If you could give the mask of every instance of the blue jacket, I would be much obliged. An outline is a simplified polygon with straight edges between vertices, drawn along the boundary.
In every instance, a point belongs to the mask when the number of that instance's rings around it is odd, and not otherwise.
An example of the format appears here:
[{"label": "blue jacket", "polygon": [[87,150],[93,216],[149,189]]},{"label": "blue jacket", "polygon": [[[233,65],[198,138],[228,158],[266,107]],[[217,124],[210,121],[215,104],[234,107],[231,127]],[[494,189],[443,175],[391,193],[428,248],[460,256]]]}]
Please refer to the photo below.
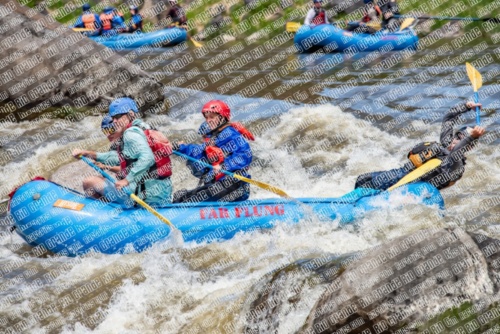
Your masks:
[{"label": "blue jacket", "polygon": [[[132,16],[130,20],[129,29],[130,32],[137,31],[142,31],[142,16],[138,13]],[[136,27],[134,30],[133,25],[137,26]]]},{"label": "blue jacket", "polygon": [[[253,159],[252,151],[248,142],[236,129],[231,126],[227,126],[215,136],[209,134],[206,137],[213,139],[215,146],[223,150],[225,157],[224,161],[221,165],[222,169],[232,172],[237,172],[243,176],[249,178],[248,169]],[[205,150],[207,143],[201,144],[181,144],[179,150],[182,153],[209,164]],[[199,178],[212,179],[215,177],[215,173],[211,170],[198,164],[188,162],[187,164],[191,169],[194,176]],[[206,125],[203,123],[202,128]]]}]

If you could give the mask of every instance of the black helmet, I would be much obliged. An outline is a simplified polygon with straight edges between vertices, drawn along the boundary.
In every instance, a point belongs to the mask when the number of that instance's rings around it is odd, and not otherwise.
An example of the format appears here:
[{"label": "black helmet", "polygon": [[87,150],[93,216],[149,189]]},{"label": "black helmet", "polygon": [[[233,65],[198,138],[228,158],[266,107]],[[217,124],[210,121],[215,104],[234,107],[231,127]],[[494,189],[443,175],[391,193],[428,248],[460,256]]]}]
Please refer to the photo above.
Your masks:
[{"label": "black helmet", "polygon": [[469,133],[467,130],[469,127],[467,126],[465,126],[456,131],[453,138],[456,139],[461,140],[470,134]]}]

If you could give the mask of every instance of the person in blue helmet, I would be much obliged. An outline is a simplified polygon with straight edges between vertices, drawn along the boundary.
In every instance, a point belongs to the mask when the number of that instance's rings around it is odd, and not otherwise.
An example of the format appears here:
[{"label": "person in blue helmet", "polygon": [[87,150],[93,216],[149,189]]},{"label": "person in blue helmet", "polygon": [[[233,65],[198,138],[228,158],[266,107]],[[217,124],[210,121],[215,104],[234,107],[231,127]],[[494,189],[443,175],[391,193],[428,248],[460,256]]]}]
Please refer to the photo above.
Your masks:
[{"label": "person in blue helmet", "polygon": [[84,180],[84,188],[88,194],[96,198],[104,197],[108,200],[118,203],[126,208],[132,207],[134,204],[122,190],[126,187],[130,192],[134,193],[150,205],[160,207],[171,203],[172,191],[172,184],[170,178],[172,173],[170,157],[171,153],[171,145],[165,137],[157,131],[151,129],[148,125],[137,118],[138,108],[134,100],[125,97],[117,99],[110,104],[109,115],[113,121],[113,130],[116,137],[116,150],[100,153],[92,151],[76,150],[72,153],[76,157],[83,155],[111,166],[121,166],[117,175],[118,181],[114,184],[107,180],[96,176]]},{"label": "person in blue helmet", "polygon": [[450,109],[443,119],[440,137],[440,143],[434,142],[426,142],[420,143],[411,149],[408,155],[409,160],[403,167],[386,171],[369,173],[358,176],[356,181],[355,188],[369,188],[373,189],[386,190],[396,183],[410,172],[419,167],[429,160],[436,158],[442,161],[441,165],[415,181],[422,181],[430,183],[438,189],[443,189],[456,183],[463,175],[465,171],[466,157],[464,155],[474,147],[478,139],[485,133],[485,129],[479,126],[472,127],[463,127],[454,133],[453,127],[463,113],[482,106],[473,102],[467,102],[458,104]]},{"label": "person in blue helmet", "polygon": [[359,33],[368,33],[373,34],[377,32],[377,29],[367,23],[379,23],[381,20],[381,15],[382,13],[379,7],[374,2],[374,0],[363,0],[366,8],[366,13],[360,21],[349,22],[346,28],[347,31],[351,31]]},{"label": "person in blue helmet", "polygon": [[174,193],[174,203],[197,202],[211,202],[215,201],[226,202],[242,201],[249,198],[250,191],[249,184],[220,172],[221,169],[250,178],[248,172],[252,159],[252,152],[248,140],[254,140],[254,136],[239,123],[230,122],[230,108],[224,101],[214,100],[205,104],[202,108],[202,113],[206,120],[200,128],[199,132],[205,141],[201,144],[185,144],[181,142],[172,144],[174,149],[193,158],[212,165],[213,169],[188,161],[187,164],[193,175],[200,179],[198,187],[189,191],[184,189]]},{"label": "person in blue helmet", "polygon": [[77,19],[73,27],[76,28],[83,28],[91,30],[87,34],[91,36],[100,34],[102,27],[102,23],[98,14],[91,12],[91,6],[88,4],[84,4],[82,7],[82,14]]},{"label": "person in blue helmet", "polygon": [[326,24],[330,24],[325,9],[322,8],[322,0],[313,0],[313,4],[314,2],[313,8],[310,9],[306,15],[305,22],[304,20],[304,25],[317,26],[315,25]]},{"label": "person in blue helmet", "polygon": [[143,26],[143,20],[142,16],[139,12],[139,11],[138,7],[134,5],[130,5],[129,7],[131,16],[129,25],[128,30],[129,33],[132,33],[138,31],[138,32],[142,32]]}]

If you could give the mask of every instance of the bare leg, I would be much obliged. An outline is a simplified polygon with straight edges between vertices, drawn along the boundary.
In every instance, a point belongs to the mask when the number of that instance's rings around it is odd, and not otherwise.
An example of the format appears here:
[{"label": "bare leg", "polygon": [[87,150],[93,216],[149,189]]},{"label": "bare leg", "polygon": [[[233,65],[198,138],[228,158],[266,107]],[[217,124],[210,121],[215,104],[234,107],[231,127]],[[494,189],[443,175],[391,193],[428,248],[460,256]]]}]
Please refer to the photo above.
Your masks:
[{"label": "bare leg", "polygon": [[99,176],[93,176],[86,178],[83,182],[83,188],[86,195],[97,199],[101,198],[104,194],[104,184],[105,186],[104,178]]}]

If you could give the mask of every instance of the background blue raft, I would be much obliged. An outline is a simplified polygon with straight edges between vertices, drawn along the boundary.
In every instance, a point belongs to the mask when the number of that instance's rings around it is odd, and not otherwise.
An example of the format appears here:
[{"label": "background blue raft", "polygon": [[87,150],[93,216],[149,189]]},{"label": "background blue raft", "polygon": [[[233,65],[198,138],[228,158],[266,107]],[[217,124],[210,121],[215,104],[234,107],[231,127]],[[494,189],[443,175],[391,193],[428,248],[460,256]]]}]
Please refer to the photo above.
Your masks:
[{"label": "background blue raft", "polygon": [[294,38],[294,42],[300,52],[310,52],[322,48],[326,51],[331,52],[348,52],[353,53],[374,51],[379,50],[384,52],[408,49],[415,50],[418,45],[418,35],[411,29],[406,29],[402,31],[392,32],[393,33],[381,31],[375,34],[355,33],[349,32],[331,25],[323,24],[311,28],[310,26],[302,26],[297,32]]}]

